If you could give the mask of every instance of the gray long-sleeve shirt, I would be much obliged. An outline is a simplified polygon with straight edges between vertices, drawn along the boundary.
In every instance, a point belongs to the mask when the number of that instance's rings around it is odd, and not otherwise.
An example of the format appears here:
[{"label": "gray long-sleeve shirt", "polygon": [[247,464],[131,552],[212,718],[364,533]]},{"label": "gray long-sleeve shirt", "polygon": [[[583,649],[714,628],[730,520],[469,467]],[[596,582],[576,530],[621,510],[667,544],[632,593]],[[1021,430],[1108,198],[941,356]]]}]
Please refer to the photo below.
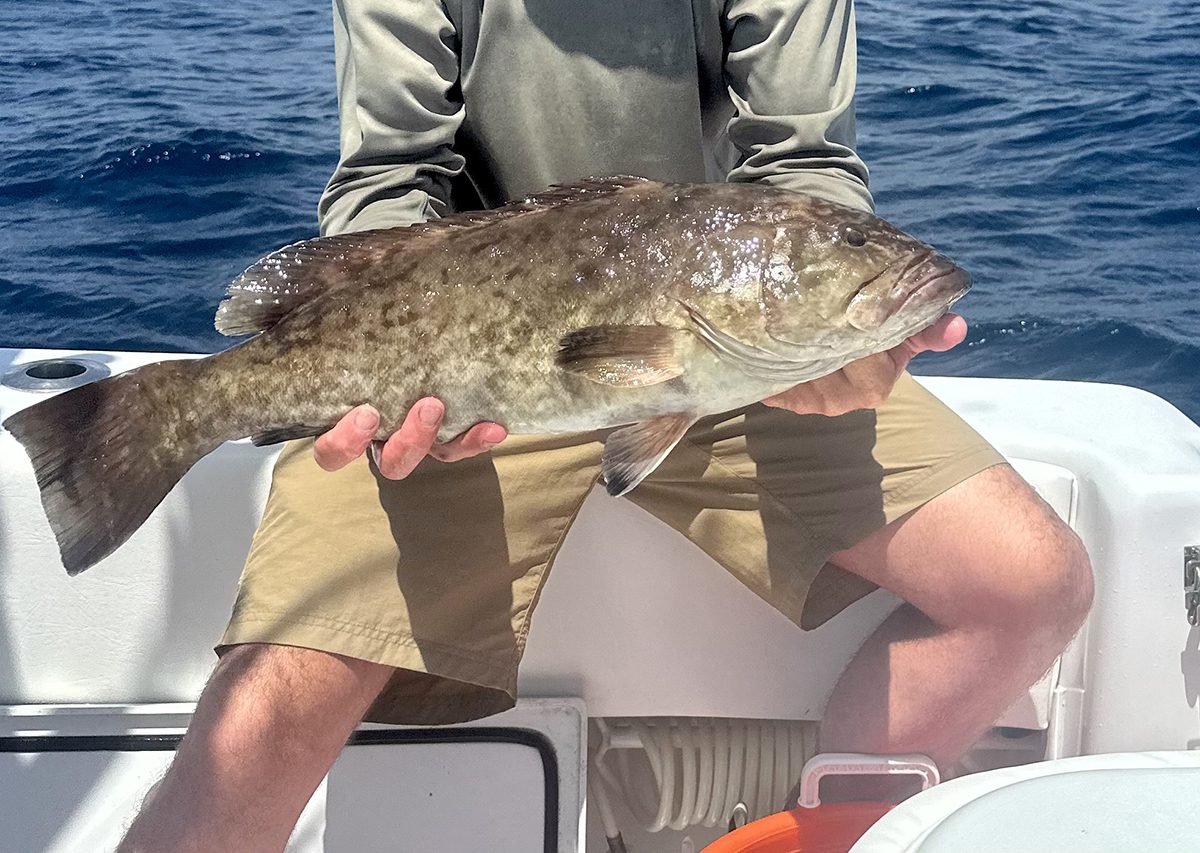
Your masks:
[{"label": "gray long-sleeve shirt", "polygon": [[476,203],[494,207],[558,182],[622,173],[672,181],[758,181],[807,192],[867,210],[871,207],[866,168],[854,151],[855,38],[852,0],[378,0],[334,0],[334,27],[341,131],[339,163],[318,206],[323,234],[407,224],[452,212],[467,186]]}]

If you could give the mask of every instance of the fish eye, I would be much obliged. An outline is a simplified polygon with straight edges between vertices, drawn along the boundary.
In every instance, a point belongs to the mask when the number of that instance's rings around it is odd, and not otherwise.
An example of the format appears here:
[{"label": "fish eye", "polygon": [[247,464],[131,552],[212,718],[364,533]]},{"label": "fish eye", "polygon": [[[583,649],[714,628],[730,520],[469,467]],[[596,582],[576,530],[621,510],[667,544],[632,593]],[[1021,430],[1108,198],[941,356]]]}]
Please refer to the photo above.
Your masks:
[{"label": "fish eye", "polygon": [[848,228],[844,234],[844,239],[847,244],[853,247],[861,247],[865,245],[867,241],[866,236],[859,230],[855,228]]}]

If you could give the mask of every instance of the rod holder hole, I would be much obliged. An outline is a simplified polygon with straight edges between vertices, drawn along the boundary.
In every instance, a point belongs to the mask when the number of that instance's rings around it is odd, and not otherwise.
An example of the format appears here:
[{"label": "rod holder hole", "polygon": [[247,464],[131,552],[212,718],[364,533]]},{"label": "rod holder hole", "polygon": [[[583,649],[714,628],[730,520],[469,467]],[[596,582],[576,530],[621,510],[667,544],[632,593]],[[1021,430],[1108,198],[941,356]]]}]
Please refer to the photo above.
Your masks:
[{"label": "rod holder hole", "polygon": [[84,374],[88,370],[85,365],[78,362],[66,360],[53,360],[35,364],[26,368],[25,374],[30,377],[41,380],[58,380],[70,378]]},{"label": "rod holder hole", "polygon": [[100,362],[80,357],[60,357],[16,365],[0,378],[0,383],[5,387],[27,392],[53,392],[75,387],[107,377],[110,373],[109,368]]}]

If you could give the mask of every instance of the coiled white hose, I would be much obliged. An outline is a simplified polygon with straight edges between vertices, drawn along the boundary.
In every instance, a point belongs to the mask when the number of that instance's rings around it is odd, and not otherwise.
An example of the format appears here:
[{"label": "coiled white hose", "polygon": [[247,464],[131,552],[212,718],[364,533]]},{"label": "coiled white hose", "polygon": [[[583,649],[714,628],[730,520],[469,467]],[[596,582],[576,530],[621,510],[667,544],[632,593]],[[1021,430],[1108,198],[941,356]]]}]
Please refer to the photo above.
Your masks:
[{"label": "coiled white hose", "polygon": [[[620,721],[596,720],[602,737],[593,757],[595,784],[589,786],[597,800],[606,834],[611,838],[619,834],[609,798],[613,793],[621,796],[638,822],[649,832],[727,825],[737,803],[743,803],[751,820],[787,808],[804,764],[816,751],[816,723],[801,721],[760,721],[717,718],[659,719],[632,719]],[[635,753],[644,752],[648,769],[634,764]]]}]

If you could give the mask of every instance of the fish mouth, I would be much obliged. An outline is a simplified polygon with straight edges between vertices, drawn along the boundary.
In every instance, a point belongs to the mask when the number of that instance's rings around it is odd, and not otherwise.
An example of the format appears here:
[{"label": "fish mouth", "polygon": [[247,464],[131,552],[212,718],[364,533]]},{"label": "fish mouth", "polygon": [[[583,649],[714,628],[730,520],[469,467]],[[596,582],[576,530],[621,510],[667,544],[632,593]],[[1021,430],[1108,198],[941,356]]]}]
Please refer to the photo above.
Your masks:
[{"label": "fish mouth", "polygon": [[901,288],[891,317],[915,311],[923,311],[936,306],[944,313],[971,289],[971,274],[942,254],[930,252],[912,264],[900,278],[906,283]]},{"label": "fish mouth", "polygon": [[970,288],[970,276],[949,259],[929,247],[886,266],[858,287],[846,306],[846,318],[851,326],[865,332],[875,332],[886,324],[890,326],[907,321],[911,318],[930,319],[945,311]]},{"label": "fish mouth", "polygon": [[943,302],[947,309],[963,298],[971,287],[971,274],[947,258],[936,256],[942,263],[922,276],[900,307],[901,311],[916,298],[926,302]]}]

